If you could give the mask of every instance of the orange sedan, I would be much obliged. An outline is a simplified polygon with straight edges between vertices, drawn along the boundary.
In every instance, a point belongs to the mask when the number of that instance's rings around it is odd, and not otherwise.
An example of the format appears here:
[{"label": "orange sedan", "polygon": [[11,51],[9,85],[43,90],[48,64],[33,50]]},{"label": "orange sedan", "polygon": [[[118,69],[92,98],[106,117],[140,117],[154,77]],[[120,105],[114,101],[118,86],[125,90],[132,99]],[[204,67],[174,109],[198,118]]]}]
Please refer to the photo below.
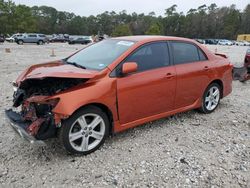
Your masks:
[{"label": "orange sedan", "polygon": [[20,135],[31,143],[44,144],[44,140],[54,137],[58,137],[67,151],[71,153],[87,154],[93,152],[101,146],[109,134],[118,132],[164,117],[192,109],[198,109],[205,113],[211,113],[216,109],[221,99],[232,92],[232,66],[226,56],[221,54],[213,54],[202,45],[190,39],[164,36],[132,36],[108,39],[91,45],[85,48],[69,57],[59,61],[31,66],[21,74],[13,84],[14,90],[13,108],[21,106],[20,111],[10,109],[5,111],[11,125]]}]

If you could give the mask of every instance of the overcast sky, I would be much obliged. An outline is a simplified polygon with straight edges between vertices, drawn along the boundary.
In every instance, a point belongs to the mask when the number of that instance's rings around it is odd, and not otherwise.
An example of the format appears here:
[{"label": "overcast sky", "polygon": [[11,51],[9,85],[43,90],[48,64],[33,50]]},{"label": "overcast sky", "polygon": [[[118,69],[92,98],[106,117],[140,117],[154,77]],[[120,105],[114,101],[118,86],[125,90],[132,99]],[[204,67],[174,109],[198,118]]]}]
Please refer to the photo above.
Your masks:
[{"label": "overcast sky", "polygon": [[117,12],[125,10],[129,13],[135,12],[138,13],[148,13],[154,11],[158,15],[162,15],[165,13],[165,9],[175,4],[179,5],[178,6],[177,11],[179,12],[183,11],[185,13],[192,8],[196,8],[199,6],[204,4],[209,5],[215,2],[219,7],[224,6],[228,6],[232,4],[236,4],[237,8],[243,10],[250,1],[250,0],[221,0],[217,1],[213,0],[12,0],[17,4],[24,4],[30,6],[38,5],[39,6],[44,5],[53,7],[60,11],[65,11],[72,12],[78,15],[84,16],[95,15],[102,13],[105,11],[111,11],[113,10]]}]

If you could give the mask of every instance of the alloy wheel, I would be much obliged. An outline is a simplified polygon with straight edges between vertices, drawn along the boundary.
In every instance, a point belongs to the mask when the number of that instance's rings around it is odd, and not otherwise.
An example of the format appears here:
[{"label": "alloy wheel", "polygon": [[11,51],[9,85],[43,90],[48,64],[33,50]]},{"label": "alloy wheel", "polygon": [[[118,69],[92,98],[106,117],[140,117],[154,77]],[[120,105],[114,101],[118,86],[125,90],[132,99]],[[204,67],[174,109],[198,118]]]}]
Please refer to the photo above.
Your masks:
[{"label": "alloy wheel", "polygon": [[102,117],[97,114],[91,113],[87,114],[85,114],[79,117],[72,125],[69,132],[69,142],[72,147],[76,150],[80,152],[85,152],[91,150],[100,144],[100,143],[105,135],[105,123]]},{"label": "alloy wheel", "polygon": [[217,106],[219,102],[220,98],[220,91],[218,87],[214,86],[209,89],[205,98],[205,105],[207,109],[207,110],[211,111],[215,109]]}]

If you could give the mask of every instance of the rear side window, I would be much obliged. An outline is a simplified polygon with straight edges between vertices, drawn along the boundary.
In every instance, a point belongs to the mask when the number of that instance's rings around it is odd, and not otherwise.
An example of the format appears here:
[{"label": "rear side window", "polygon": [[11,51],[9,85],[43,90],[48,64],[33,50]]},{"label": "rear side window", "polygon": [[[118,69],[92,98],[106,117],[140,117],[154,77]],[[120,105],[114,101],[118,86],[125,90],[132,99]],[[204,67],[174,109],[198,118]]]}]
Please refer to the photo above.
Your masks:
[{"label": "rear side window", "polygon": [[126,62],[136,62],[138,65],[138,71],[144,71],[148,70],[162,67],[170,65],[168,49],[167,44],[164,42],[156,42],[158,43],[154,43],[148,44],[140,48],[126,59]]},{"label": "rear side window", "polygon": [[39,35],[39,37],[45,37],[45,35]]},{"label": "rear side window", "polygon": [[194,45],[190,43],[180,42],[173,42],[171,43],[172,47],[173,55],[174,59],[174,63],[177,64],[181,64],[193,62],[202,61],[207,60],[207,59],[204,53]]},{"label": "rear side window", "polygon": [[208,60],[206,56],[202,50],[198,48],[197,47],[198,50],[200,61],[204,61]]}]

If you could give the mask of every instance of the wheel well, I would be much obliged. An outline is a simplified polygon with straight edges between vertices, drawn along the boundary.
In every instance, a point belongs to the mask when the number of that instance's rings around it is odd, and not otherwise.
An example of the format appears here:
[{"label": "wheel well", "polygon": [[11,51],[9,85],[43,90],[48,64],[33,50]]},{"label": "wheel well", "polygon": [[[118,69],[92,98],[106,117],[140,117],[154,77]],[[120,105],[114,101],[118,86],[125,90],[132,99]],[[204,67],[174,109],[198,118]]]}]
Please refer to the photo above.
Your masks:
[{"label": "wheel well", "polygon": [[223,82],[221,80],[217,79],[217,80],[212,81],[209,85],[213,83],[216,83],[220,86],[221,90],[221,99],[223,97],[223,93],[224,89]]},{"label": "wheel well", "polygon": [[109,134],[112,134],[113,132],[113,116],[112,112],[106,105],[99,103],[90,103],[92,104],[88,104],[81,107],[77,110],[75,111],[77,111],[88,106],[94,106],[99,108],[104,112],[106,113],[110,122],[110,127]]}]

